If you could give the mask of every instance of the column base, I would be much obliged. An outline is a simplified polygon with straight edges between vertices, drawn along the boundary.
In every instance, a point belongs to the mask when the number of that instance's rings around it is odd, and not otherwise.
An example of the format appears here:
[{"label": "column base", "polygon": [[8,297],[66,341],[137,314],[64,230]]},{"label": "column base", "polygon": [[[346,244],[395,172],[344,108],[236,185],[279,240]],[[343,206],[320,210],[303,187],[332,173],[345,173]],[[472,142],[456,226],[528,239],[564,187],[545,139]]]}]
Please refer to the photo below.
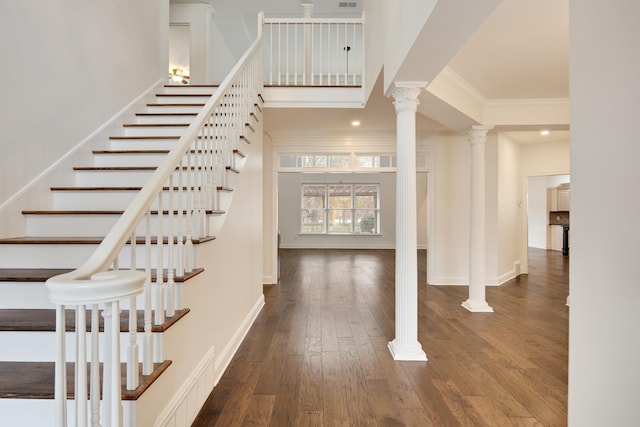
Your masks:
[{"label": "column base", "polygon": [[467,300],[462,303],[462,307],[466,309],[471,312],[494,312],[493,308],[485,301],[478,302],[476,301]]},{"label": "column base", "polygon": [[405,361],[428,361],[426,354],[422,349],[422,345],[417,341],[411,344],[398,344],[396,339],[388,343],[388,347],[394,360]]}]

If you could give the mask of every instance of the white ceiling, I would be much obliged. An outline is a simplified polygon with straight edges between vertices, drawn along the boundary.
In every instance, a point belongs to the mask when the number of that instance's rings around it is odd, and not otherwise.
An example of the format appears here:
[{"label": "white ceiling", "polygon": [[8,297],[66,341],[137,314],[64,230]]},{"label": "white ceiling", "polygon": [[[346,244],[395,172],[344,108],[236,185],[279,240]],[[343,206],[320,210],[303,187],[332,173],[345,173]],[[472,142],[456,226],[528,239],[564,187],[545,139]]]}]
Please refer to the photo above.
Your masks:
[{"label": "white ceiling", "polygon": [[569,98],[569,67],[568,0],[504,0],[451,61],[449,66],[487,99]]},{"label": "white ceiling", "polygon": [[[487,100],[554,98],[569,98],[568,74],[569,45],[568,40],[568,0],[503,0],[493,13],[452,59],[448,66]],[[269,130],[297,130],[313,128],[338,131],[350,129],[349,123],[356,118],[362,121],[361,131],[395,130],[395,113],[390,99],[384,97],[381,90],[375,88],[365,110],[270,109],[265,122]],[[362,0],[356,0],[357,8],[338,8],[339,0],[271,0],[267,1],[209,0],[219,17],[234,13],[243,20],[254,19],[257,12],[262,9],[267,16],[302,16],[301,1],[312,1],[314,5],[314,16],[359,16],[362,12]],[[530,132],[512,132],[508,134],[514,141],[525,143],[551,140],[555,138],[568,139],[568,131],[554,132],[546,137],[540,137],[538,130]],[[417,128],[422,131],[441,131],[443,126],[423,116],[417,118]]]}]

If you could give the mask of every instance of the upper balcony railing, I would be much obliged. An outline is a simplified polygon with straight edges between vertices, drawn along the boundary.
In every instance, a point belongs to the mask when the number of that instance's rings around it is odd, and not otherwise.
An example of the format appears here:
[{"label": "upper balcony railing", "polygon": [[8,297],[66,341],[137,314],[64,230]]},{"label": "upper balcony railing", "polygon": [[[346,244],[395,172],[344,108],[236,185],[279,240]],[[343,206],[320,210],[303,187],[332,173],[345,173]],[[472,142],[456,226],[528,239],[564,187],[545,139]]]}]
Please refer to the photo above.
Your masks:
[{"label": "upper balcony railing", "polygon": [[361,86],[364,79],[364,19],[358,18],[265,18],[263,30],[264,40],[265,72],[264,79],[265,85],[276,86]]}]

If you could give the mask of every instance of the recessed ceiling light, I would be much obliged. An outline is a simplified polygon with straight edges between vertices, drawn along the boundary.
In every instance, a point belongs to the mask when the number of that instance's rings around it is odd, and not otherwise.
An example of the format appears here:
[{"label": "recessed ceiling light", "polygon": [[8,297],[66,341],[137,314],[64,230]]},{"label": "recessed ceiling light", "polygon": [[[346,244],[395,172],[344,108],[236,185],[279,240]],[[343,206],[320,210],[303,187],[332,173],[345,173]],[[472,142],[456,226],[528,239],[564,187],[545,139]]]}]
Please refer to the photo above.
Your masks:
[{"label": "recessed ceiling light", "polygon": [[545,136],[549,135],[550,133],[550,131],[548,130],[541,130],[540,133],[540,135]]},{"label": "recessed ceiling light", "polygon": [[361,122],[357,120],[355,120],[351,122],[351,125],[355,127],[360,126]]}]

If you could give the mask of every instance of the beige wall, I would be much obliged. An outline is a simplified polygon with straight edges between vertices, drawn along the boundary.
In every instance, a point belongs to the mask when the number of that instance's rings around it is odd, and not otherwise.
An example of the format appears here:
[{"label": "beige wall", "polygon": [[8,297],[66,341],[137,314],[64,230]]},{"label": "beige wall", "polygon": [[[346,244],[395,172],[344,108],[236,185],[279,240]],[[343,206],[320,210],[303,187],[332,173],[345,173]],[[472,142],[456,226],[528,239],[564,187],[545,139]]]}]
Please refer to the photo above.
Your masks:
[{"label": "beige wall", "polygon": [[638,186],[640,182],[638,131],[638,100],[640,96],[640,56],[635,54],[640,34],[637,18],[640,14],[640,2],[632,1],[607,2],[570,0],[571,165],[571,253],[570,290],[568,419],[570,427],[629,426],[638,424],[638,385],[640,381],[640,335],[637,330],[640,323],[640,264],[638,260],[640,233]]},{"label": "beige wall", "polygon": [[13,234],[20,224],[8,221],[11,201],[15,199],[50,167],[69,153],[86,138],[165,75],[168,55],[168,3],[153,0],[94,2],[53,2],[41,0],[29,2],[2,2],[0,16],[0,52],[4,73],[0,83],[2,98],[0,121],[4,141],[0,145],[0,168],[2,175],[0,182],[0,235]]}]

